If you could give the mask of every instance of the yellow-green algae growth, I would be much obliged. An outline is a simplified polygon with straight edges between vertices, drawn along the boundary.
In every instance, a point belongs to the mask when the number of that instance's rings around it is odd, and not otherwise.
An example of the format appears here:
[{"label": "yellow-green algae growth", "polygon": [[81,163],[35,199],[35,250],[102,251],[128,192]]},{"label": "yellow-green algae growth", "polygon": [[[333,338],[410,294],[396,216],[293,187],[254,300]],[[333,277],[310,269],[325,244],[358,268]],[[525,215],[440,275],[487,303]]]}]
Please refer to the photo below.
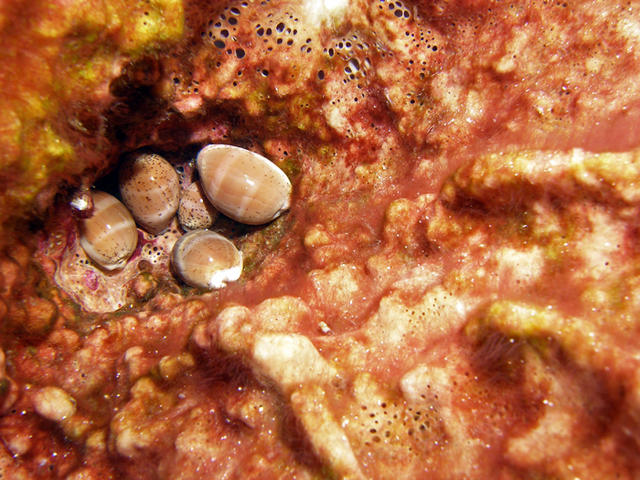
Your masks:
[{"label": "yellow-green algae growth", "polygon": [[82,157],[82,145],[75,145],[66,131],[73,119],[67,119],[65,112],[69,105],[84,104],[90,109],[105,102],[108,96],[107,83],[122,63],[144,55],[152,55],[164,47],[181,39],[184,31],[184,10],[181,0],[155,0],[130,2],[121,0],[51,2],[43,1],[29,2],[22,15],[9,19],[6,12],[0,20],[0,54],[2,58],[0,109],[3,113],[0,123],[0,185],[5,193],[0,199],[0,216],[7,229],[7,220],[20,219],[45,210],[52,196],[42,192],[57,189],[61,181],[81,174],[87,166]]}]

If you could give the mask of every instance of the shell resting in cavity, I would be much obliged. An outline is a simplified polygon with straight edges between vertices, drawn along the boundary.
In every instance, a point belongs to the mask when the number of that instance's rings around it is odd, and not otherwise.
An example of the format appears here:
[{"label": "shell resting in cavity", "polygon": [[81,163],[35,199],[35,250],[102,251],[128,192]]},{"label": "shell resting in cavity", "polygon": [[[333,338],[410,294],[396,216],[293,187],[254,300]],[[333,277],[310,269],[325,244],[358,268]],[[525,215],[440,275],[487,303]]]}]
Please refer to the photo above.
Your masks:
[{"label": "shell resting in cavity", "polygon": [[215,289],[224,287],[228,281],[235,281],[241,276],[243,264],[242,253],[236,249],[233,243],[218,233],[207,230],[196,230],[186,234],[179,239],[174,246],[171,259],[174,270],[179,277],[187,284],[198,288],[209,289]]},{"label": "shell resting in cavity", "polygon": [[218,215],[217,211],[206,197],[199,181],[191,183],[182,193],[178,210],[178,218],[181,225],[185,230],[205,229],[210,227],[213,223]]},{"label": "shell resting in cavity", "polygon": [[119,171],[119,179],[120,193],[124,203],[131,212],[137,223],[146,231],[153,234],[159,234],[167,228],[178,210],[180,189],[179,178],[172,165],[158,154],[141,154],[124,162]]},{"label": "shell resting in cavity", "polygon": [[292,186],[286,174],[272,162],[260,155],[239,147],[228,145],[213,144],[204,147],[197,156],[197,167],[203,188],[211,203],[222,213],[239,222],[252,225],[264,224],[274,219],[289,208]]},{"label": "shell resting in cavity", "polygon": [[93,204],[93,214],[87,218],[82,219],[79,223],[80,236],[79,241],[84,251],[93,261],[106,270],[115,270],[123,267],[136,249],[138,240],[138,232],[133,217],[122,202],[111,195],[101,191],[92,191],[91,196]]}]

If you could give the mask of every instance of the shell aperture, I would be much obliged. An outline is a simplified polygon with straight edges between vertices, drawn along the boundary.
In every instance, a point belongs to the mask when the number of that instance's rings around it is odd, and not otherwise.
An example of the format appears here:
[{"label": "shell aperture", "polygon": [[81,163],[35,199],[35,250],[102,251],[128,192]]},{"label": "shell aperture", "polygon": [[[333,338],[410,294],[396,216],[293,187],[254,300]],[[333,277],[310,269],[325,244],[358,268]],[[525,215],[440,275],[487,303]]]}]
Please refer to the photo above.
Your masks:
[{"label": "shell aperture", "polygon": [[171,259],[174,270],[186,284],[199,288],[214,289],[225,287],[227,281],[235,281],[241,276],[243,263],[242,253],[238,251],[232,242],[216,232],[205,230],[194,230],[181,237],[174,246]]}]

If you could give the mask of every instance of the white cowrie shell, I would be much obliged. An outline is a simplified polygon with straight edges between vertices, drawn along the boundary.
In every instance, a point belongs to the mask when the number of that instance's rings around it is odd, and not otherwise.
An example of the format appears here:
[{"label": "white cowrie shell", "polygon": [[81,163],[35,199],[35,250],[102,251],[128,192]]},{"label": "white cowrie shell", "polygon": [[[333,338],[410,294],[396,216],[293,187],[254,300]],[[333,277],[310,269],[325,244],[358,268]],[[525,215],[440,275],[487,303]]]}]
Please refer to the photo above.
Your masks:
[{"label": "white cowrie shell", "polygon": [[252,225],[264,224],[274,219],[289,208],[292,186],[286,174],[273,163],[261,155],[239,147],[228,145],[215,144],[204,147],[197,156],[197,167],[203,188],[211,203],[222,213],[239,222]]},{"label": "white cowrie shell", "polygon": [[207,230],[195,230],[184,235],[175,243],[172,253],[172,263],[174,270],[183,281],[189,285],[200,288],[209,289],[223,288],[227,282],[236,280],[241,276],[243,266],[242,253],[236,249],[233,243],[218,233]]},{"label": "white cowrie shell", "polygon": [[157,154],[143,154],[125,161],[120,168],[119,177],[120,193],[124,203],[131,212],[137,223],[146,231],[153,234],[159,234],[167,228],[178,209],[180,188],[178,175],[170,163]]},{"label": "white cowrie shell", "polygon": [[111,195],[101,191],[92,191],[91,196],[93,204],[93,212],[88,218],[82,219],[79,223],[80,234],[79,241],[86,254],[96,263],[107,270],[115,270],[124,266],[137,247],[138,233],[133,217],[124,205],[117,199]]}]

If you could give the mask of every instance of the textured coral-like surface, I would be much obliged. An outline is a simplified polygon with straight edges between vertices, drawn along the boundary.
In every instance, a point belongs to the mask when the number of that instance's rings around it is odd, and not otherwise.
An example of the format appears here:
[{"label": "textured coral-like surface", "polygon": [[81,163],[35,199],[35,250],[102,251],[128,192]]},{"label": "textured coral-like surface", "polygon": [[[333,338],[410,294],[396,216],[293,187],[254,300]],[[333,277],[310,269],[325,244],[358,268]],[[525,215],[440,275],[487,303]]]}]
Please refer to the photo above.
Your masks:
[{"label": "textured coral-like surface", "polygon": [[[0,8],[1,75],[0,170],[3,253],[0,259],[0,475],[7,478],[134,479],[263,478],[438,479],[637,478],[640,473],[640,279],[638,241],[640,201],[640,5],[636,2],[514,2],[266,1],[213,2],[155,0],[142,2],[5,2]],[[236,239],[248,261],[240,281],[208,294],[180,285],[168,267],[167,254],[179,226],[158,239],[142,232],[143,246],[123,273],[109,276],[82,257],[68,201],[78,188],[111,188],[119,160],[137,149],[161,153],[187,176],[199,147],[212,142],[238,145],[264,154],[285,171],[294,185],[291,211],[270,226],[246,229],[223,220],[213,226]]]}]

